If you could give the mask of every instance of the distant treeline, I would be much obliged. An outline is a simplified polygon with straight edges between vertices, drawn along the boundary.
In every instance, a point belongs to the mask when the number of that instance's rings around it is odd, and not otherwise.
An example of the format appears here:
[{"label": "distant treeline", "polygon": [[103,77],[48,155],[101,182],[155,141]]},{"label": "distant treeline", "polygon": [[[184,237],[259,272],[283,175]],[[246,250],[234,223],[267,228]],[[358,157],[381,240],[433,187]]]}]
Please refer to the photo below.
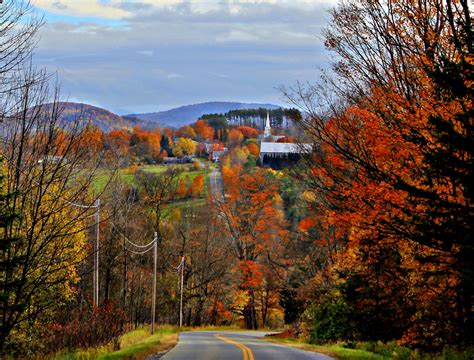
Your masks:
[{"label": "distant treeline", "polygon": [[[212,126],[216,125],[222,128],[227,127],[229,124],[234,125],[259,127],[263,127],[266,119],[267,113],[269,113],[272,127],[283,127],[285,124],[284,119],[292,121],[302,118],[299,110],[295,108],[281,108],[273,109],[259,108],[257,109],[248,109],[232,110],[222,114],[204,114],[201,118],[207,122]],[[259,118],[258,122],[254,121]]]}]

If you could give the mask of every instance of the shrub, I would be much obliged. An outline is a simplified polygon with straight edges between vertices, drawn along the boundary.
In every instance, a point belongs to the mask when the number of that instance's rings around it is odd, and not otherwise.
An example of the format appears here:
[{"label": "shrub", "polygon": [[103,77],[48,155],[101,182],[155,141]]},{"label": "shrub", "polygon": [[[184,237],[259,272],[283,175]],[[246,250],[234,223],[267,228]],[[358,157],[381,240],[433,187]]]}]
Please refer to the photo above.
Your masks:
[{"label": "shrub", "polygon": [[82,348],[96,347],[108,344],[117,340],[124,332],[125,317],[123,311],[109,302],[100,308],[87,306],[81,307],[68,313],[64,320],[51,323],[44,337],[46,352],[56,352],[64,349],[71,350]]},{"label": "shrub", "polygon": [[381,355],[385,357],[397,359],[406,360],[417,358],[416,353],[410,349],[399,345],[397,343],[393,342],[384,343],[380,341],[375,342],[371,342],[363,343],[359,344],[356,348]]},{"label": "shrub", "polygon": [[341,299],[328,299],[328,301],[312,306],[307,310],[311,324],[310,333],[310,343],[319,344],[341,340],[353,340],[357,338],[356,333],[357,335],[353,309]]}]

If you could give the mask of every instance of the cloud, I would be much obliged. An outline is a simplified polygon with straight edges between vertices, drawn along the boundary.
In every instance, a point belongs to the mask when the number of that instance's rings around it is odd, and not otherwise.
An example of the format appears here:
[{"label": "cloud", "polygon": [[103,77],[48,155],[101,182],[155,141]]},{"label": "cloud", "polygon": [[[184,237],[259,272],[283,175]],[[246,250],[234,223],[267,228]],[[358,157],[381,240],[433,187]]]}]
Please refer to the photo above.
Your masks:
[{"label": "cloud", "polygon": [[170,10],[183,13],[185,12],[195,14],[206,14],[218,12],[226,12],[234,15],[238,15],[247,13],[249,9],[254,9],[258,7],[279,7],[289,9],[305,10],[310,12],[314,9],[320,8],[329,4],[334,5],[337,0],[223,0],[217,1],[189,0],[112,0],[105,1],[96,0],[36,0],[32,3],[38,8],[60,15],[80,17],[89,16],[108,19],[126,19],[141,15],[151,11],[168,11]]},{"label": "cloud", "polygon": [[108,108],[119,113],[130,113],[164,109],[176,105],[214,100],[230,100],[280,102],[280,94],[274,89],[281,84],[292,84],[298,80],[314,79],[317,68],[328,66],[324,47],[318,36],[328,17],[326,11],[331,3],[306,0],[177,1],[171,0],[104,1],[90,0],[36,0],[35,5],[57,15],[43,27],[36,62],[52,71],[58,71],[64,92],[75,99],[96,104],[107,104]]},{"label": "cloud", "polygon": [[115,2],[105,3],[95,0],[35,0],[34,5],[38,8],[48,11],[54,14],[72,16],[90,16],[108,19],[121,19],[132,15],[132,13],[118,7]]},{"label": "cloud", "polygon": [[247,41],[253,42],[257,41],[260,37],[256,34],[253,34],[249,32],[245,31],[237,30],[232,30],[224,34],[217,36],[216,39],[217,42],[249,42]]}]

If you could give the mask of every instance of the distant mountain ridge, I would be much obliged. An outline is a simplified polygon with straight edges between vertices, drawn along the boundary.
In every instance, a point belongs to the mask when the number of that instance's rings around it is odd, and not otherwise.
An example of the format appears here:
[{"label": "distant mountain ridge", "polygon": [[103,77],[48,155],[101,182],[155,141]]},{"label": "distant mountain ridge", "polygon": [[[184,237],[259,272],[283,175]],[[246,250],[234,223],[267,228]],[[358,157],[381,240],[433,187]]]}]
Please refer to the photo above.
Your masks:
[{"label": "distant mountain ridge", "polygon": [[[131,128],[136,125],[144,125],[136,120],[127,118],[113,113],[108,110],[88,104],[71,102],[60,102],[58,105],[61,112],[61,121],[71,122],[79,120],[85,123],[89,122],[98,127],[103,131],[108,131],[118,129]],[[46,104],[45,107],[52,106],[51,104]]]},{"label": "distant mountain ridge", "polygon": [[[273,104],[257,103],[227,102],[219,102],[217,101],[183,106],[159,112],[124,115],[118,115],[106,109],[84,103],[68,102],[60,102],[58,107],[62,110],[61,115],[61,120],[68,122],[72,122],[79,119],[85,123],[89,122],[106,132],[116,129],[130,129],[137,125],[143,128],[168,127],[173,127],[177,128],[181,126],[193,123],[204,114],[226,113],[231,110],[254,109],[264,108],[269,109],[277,109],[281,107]],[[45,104],[44,107],[53,106],[50,104]]]},{"label": "distant mountain ridge", "polygon": [[215,102],[208,102],[183,106],[164,111],[147,113],[125,115],[126,118],[134,118],[139,119],[147,123],[154,124],[161,126],[165,126],[178,127],[189,124],[195,121],[204,114],[225,113],[231,110],[250,109],[256,109],[261,108],[276,109],[281,107],[273,104],[257,103],[227,102],[213,101]]}]

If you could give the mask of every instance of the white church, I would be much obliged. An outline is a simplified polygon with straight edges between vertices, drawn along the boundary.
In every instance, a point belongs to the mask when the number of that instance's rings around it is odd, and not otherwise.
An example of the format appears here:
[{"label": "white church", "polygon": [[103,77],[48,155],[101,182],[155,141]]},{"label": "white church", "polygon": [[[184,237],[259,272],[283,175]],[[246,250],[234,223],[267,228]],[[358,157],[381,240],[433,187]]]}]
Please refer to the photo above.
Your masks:
[{"label": "white church", "polygon": [[261,164],[263,165],[270,162],[275,162],[272,160],[288,160],[297,161],[302,155],[311,153],[312,149],[312,144],[300,144],[276,142],[285,136],[276,136],[271,134],[271,128],[269,112],[267,112],[267,116],[266,123],[263,134],[259,136],[260,142],[260,152],[259,159]]}]

